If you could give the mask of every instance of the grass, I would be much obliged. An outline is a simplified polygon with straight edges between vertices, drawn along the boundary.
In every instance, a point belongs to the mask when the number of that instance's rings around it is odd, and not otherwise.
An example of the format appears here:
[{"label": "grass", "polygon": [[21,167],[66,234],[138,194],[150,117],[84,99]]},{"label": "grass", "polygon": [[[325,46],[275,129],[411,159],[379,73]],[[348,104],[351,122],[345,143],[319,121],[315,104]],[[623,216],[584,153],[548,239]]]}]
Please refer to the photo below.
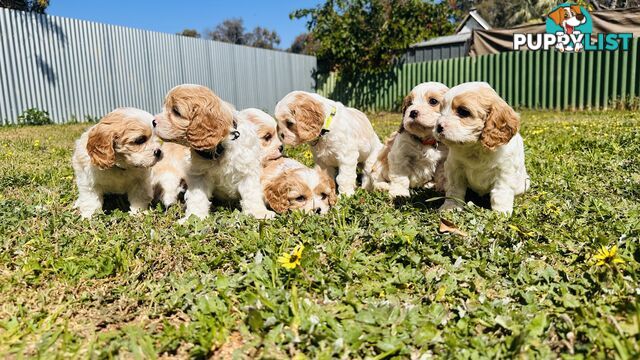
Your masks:
[{"label": "grass", "polygon": [[[70,161],[73,142],[87,125],[0,128],[0,356],[5,357],[220,357],[239,356],[273,358],[429,358],[638,358],[640,354],[640,155],[640,114],[628,112],[564,113],[527,111],[521,115],[532,190],[516,200],[514,215],[508,219],[474,205],[443,216],[469,235],[465,237],[439,233],[438,201],[425,201],[436,195],[424,191],[401,203],[392,203],[384,194],[359,192],[353,198],[344,200],[324,218],[293,213],[266,223],[247,218],[232,207],[218,207],[207,221],[177,225],[182,209],[155,210],[136,218],[118,210],[83,221],[71,209],[76,193]],[[277,264],[277,258],[300,243],[305,245],[300,266],[290,271]],[[371,115],[379,134],[387,136],[398,124],[398,114]],[[617,246],[620,263],[609,260],[597,266],[593,257],[603,247]],[[290,154],[308,161],[303,148]]]}]

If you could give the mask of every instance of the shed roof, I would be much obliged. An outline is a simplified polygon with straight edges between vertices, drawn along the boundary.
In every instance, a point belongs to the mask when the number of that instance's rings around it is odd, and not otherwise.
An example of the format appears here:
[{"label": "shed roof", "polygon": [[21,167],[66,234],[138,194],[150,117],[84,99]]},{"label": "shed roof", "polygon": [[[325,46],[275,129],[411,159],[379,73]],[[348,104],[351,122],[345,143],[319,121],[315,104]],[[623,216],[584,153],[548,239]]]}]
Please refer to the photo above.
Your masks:
[{"label": "shed roof", "polygon": [[439,37],[411,45],[410,48],[426,47],[430,46],[441,45],[456,43],[465,42],[471,37],[472,33],[468,32],[469,33],[463,33]]},{"label": "shed roof", "polygon": [[485,30],[491,29],[491,27],[479,14],[475,8],[472,8],[465,18],[462,20],[454,32],[458,33],[462,30],[468,21],[472,18]]}]

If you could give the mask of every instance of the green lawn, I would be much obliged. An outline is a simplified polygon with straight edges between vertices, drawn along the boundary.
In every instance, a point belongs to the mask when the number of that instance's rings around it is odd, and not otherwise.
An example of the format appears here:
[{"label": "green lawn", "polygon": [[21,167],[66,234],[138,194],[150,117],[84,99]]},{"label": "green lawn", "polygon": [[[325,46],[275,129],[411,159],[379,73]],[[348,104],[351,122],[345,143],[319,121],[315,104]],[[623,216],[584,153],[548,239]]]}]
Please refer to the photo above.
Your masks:
[{"label": "green lawn", "polygon": [[[294,213],[265,222],[249,219],[230,206],[219,206],[207,221],[177,225],[182,210],[176,207],[166,213],[156,208],[144,216],[132,217],[118,210],[83,222],[71,209],[76,193],[70,161],[74,141],[88,125],[0,128],[0,357],[182,357],[239,356],[274,358],[413,358],[428,357],[479,358],[638,358],[640,354],[640,114],[627,112],[570,113],[524,111],[522,128],[532,189],[516,201],[514,215],[508,219],[477,206],[442,215],[469,235],[439,234],[438,201],[426,201],[436,195],[425,191],[402,203],[392,203],[385,194],[360,192],[351,199],[343,200],[324,218]],[[301,243],[305,245],[300,268],[286,270],[275,260]],[[398,126],[398,114],[371,115],[379,134],[387,135]],[[617,261],[598,266],[593,258],[601,247],[618,246]],[[305,159],[303,149],[289,153]]]}]

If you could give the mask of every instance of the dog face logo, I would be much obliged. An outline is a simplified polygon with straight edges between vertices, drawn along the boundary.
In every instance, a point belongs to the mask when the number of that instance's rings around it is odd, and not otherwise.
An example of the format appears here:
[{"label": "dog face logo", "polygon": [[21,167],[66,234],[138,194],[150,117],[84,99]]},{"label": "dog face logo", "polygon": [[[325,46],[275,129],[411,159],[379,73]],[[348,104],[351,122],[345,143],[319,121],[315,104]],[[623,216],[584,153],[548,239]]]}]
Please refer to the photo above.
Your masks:
[{"label": "dog face logo", "polygon": [[593,27],[592,16],[585,7],[571,3],[564,3],[555,7],[546,17],[546,33],[513,33],[513,50],[519,50],[523,48],[534,51],[539,50],[549,50],[555,48],[561,52],[603,51],[601,50],[614,51],[620,49],[627,52],[631,47],[634,33],[601,33],[593,34]]},{"label": "dog face logo", "polygon": [[[582,34],[589,35],[592,31],[592,24],[591,17],[587,10],[583,7],[572,3],[565,3],[560,5],[548,14],[546,21],[546,32],[552,34],[559,36],[563,36],[569,39],[583,38]],[[578,52],[584,50],[584,44],[581,42],[557,42],[556,47],[559,51]]]}]

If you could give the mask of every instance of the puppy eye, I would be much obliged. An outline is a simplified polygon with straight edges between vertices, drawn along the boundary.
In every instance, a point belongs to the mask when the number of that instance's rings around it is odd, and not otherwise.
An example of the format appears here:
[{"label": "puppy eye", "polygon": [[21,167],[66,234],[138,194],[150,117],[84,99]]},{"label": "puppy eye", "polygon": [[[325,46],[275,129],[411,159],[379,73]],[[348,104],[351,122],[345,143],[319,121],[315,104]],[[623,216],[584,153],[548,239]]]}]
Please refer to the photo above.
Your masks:
[{"label": "puppy eye", "polygon": [[457,110],[457,115],[462,118],[465,118],[470,116],[471,114],[469,110],[463,107],[459,107]]},{"label": "puppy eye", "polygon": [[294,124],[295,123],[291,120],[287,120],[286,123],[287,128],[291,128]]},{"label": "puppy eye", "polygon": [[328,194],[326,193],[322,193],[321,195],[321,199],[324,200],[326,200],[328,198]]},{"label": "puppy eye", "polygon": [[263,140],[267,142],[271,141],[271,140],[273,136],[272,134],[266,134],[263,138]]},{"label": "puppy eye", "polygon": [[429,100],[429,104],[432,106],[438,105],[439,103],[439,101],[438,100],[434,98],[430,98]]},{"label": "puppy eye", "polygon": [[176,108],[178,107],[174,107],[173,106],[172,111],[175,116],[181,117],[181,115],[178,109]]},{"label": "puppy eye", "polygon": [[299,202],[303,202],[306,201],[306,197],[303,195],[301,195],[296,198],[294,199]]},{"label": "puppy eye", "polygon": [[147,141],[147,137],[145,136],[141,136],[139,137],[134,140],[135,144],[136,144],[140,145],[145,143]]}]

